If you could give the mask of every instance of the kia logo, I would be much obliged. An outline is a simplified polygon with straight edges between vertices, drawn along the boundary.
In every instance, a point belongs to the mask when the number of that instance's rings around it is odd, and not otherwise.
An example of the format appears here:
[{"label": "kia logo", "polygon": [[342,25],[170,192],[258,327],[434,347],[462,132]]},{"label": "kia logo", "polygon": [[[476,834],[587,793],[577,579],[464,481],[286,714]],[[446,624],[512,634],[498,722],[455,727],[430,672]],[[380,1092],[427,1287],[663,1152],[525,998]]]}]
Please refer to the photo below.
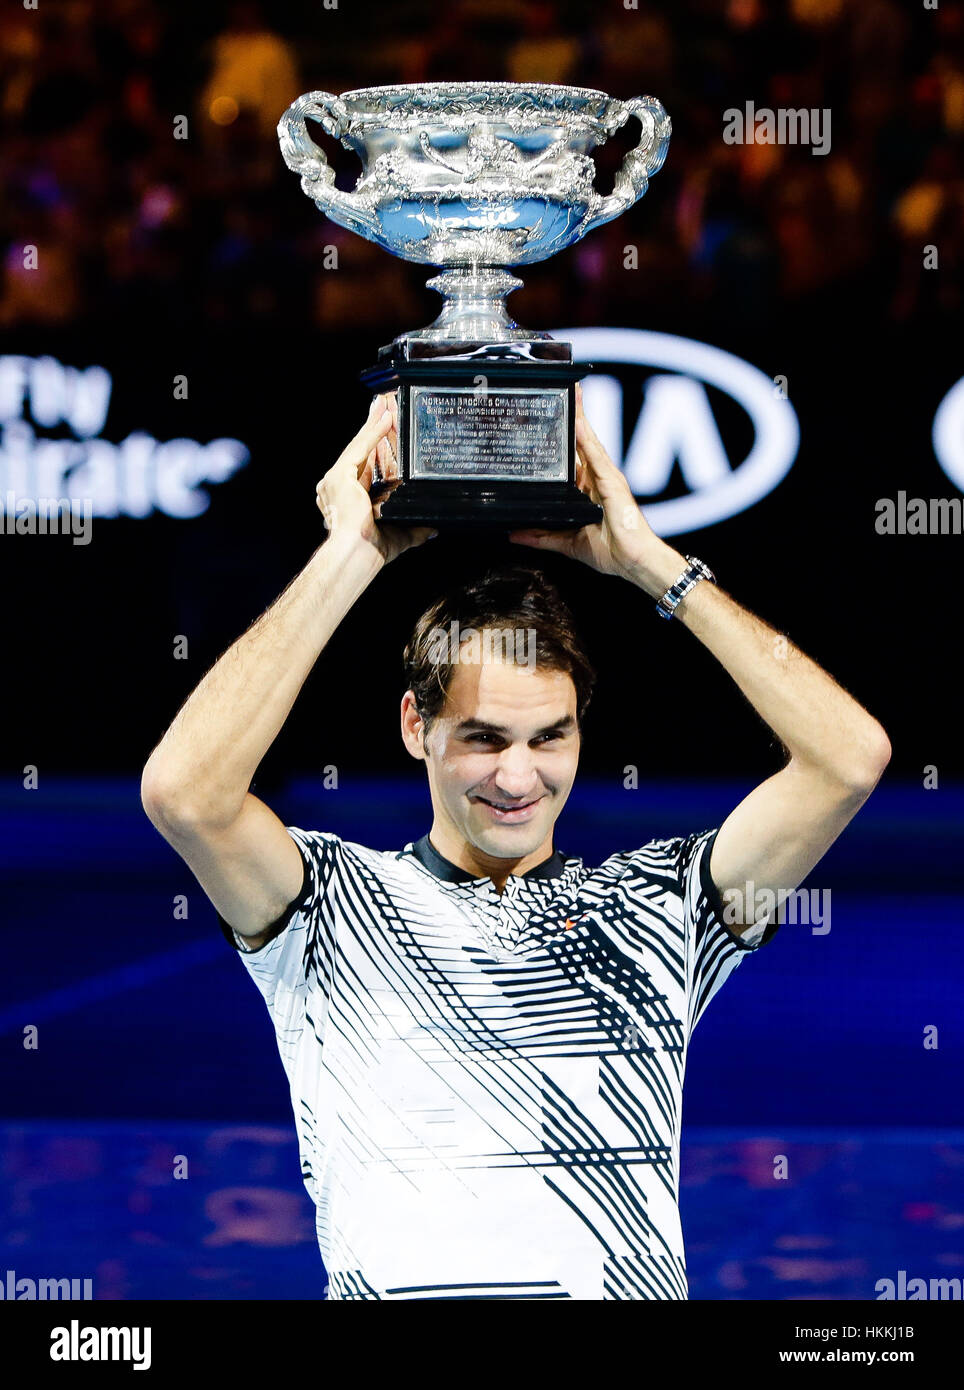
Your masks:
[{"label": "kia logo", "polygon": [[940,466],[957,487],[964,492],[964,378],[961,378],[948,392],[940,404],[934,419],[932,431],[932,444]]},{"label": "kia logo", "polygon": [[[624,411],[634,408],[617,376],[596,372],[582,382],[585,412],[608,453],[623,470],[653,529],[663,537],[696,530],[738,514],[771,492],[790,470],[799,446],[799,424],[795,411],[773,380],[751,364],[719,348],[679,336],[636,329],[584,328],[559,330],[553,336],[572,342],[574,361],[656,368],[645,380],[642,402],[624,455],[622,443]],[[752,446],[740,463],[730,463],[706,389],[707,385],[727,394],[747,413],[754,431]],[[687,495],[649,502],[644,501],[666,491],[676,466],[688,488]]]}]

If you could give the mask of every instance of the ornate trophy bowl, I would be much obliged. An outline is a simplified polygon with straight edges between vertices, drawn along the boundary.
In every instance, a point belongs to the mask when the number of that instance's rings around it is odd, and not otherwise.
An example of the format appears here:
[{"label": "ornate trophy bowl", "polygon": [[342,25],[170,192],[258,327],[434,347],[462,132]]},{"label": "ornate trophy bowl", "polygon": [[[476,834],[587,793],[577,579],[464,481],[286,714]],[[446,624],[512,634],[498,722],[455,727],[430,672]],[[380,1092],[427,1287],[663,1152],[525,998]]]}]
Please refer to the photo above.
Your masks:
[{"label": "ornate trophy bowl", "polygon": [[[544,260],[625,211],[642,196],[666,157],[672,124],[659,101],[646,95],[622,102],[597,90],[545,84],[434,83],[366,88],[340,95],[313,91],[294,102],[277,126],[286,165],[300,175],[303,190],[330,219],[409,261],[444,267],[428,284],[443,294],[442,312],[430,327],[404,334],[380,350],[380,365],[362,376],[370,387],[399,390],[400,474],[384,484],[399,491],[381,506],[383,519],[475,522],[488,518],[516,525],[573,525],[600,518],[600,510],[574,486],[573,383],[590,368],[572,364],[570,346],[521,328],[507,314],[503,298],[521,283],[507,269]],[[597,193],[591,151],[633,117],[640,121],[641,140],[625,157],[611,194]],[[339,190],[325,154],[308,136],[308,118],[359,156],[363,170],[352,193]],[[465,397],[479,398],[479,380],[486,403],[472,414]],[[519,447],[505,451],[506,430]]]}]

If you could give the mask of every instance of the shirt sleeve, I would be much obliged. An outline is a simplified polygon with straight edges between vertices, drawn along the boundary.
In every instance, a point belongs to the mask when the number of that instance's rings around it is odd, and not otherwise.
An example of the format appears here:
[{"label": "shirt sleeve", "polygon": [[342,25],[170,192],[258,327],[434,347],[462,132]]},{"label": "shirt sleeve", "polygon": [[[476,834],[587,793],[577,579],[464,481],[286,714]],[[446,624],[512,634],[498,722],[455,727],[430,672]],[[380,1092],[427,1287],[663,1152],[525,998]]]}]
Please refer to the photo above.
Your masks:
[{"label": "shirt sleeve", "polygon": [[689,1030],[695,1028],[707,1005],[747,954],[754,952],[771,939],[778,925],[767,920],[742,933],[726,921],[726,910],[720,893],[710,874],[710,859],[718,828],[689,836],[681,842],[679,868],[683,900],[685,931],[688,943],[687,958],[690,963],[689,995]]},{"label": "shirt sleeve", "polygon": [[283,1058],[306,1021],[309,995],[314,994],[319,999],[309,1020],[321,1036],[324,1030],[325,1011],[330,994],[336,947],[334,921],[328,898],[331,882],[343,849],[343,842],[336,834],[286,827],[300,852],[304,866],[303,884],[295,898],[268,929],[268,939],[254,950],[245,945],[244,939],[218,914],[222,932],[238,952],[244,964],[264,998],[276,1027]]},{"label": "shirt sleeve", "polygon": [[265,939],[260,947],[254,948],[248,945],[245,937],[231,926],[216,909],[216,915],[219,926],[228,943],[241,954],[256,956],[274,939],[282,934],[297,913],[307,907],[312,894],[312,857],[305,842],[306,838],[303,833],[287,826],[288,833],[294,841],[302,859],[303,871],[302,883],[296,895],[276,920],[265,928]]}]

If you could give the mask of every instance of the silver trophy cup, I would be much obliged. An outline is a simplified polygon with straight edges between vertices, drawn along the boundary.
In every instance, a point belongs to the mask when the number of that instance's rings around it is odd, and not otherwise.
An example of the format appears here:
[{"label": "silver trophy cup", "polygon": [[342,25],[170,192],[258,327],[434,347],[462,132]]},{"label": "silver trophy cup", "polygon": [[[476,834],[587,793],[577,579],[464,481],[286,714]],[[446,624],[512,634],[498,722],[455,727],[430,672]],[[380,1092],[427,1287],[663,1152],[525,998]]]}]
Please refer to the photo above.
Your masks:
[{"label": "silver trophy cup", "polygon": [[[640,198],[666,158],[672,123],[659,101],[646,95],[622,103],[597,90],[552,85],[437,83],[361,89],[341,95],[312,92],[294,102],[277,125],[283,155],[305,191],[328,217],[402,258],[444,268],[426,283],[444,296],[440,316],[426,328],[402,334],[380,349],[377,365],[361,375],[373,390],[397,390],[399,406],[398,475],[376,481],[372,499],[382,498],[381,519],[411,524],[573,527],[600,519],[601,512],[575,484],[574,387],[589,365],[572,363],[571,345],[520,327],[508,314],[504,297],[522,283],[508,269],[544,260],[627,209]],[[611,195],[597,193],[592,151],[635,115],[641,125],[641,141],[625,156]],[[308,135],[307,118],[358,155],[363,169],[353,192],[339,191],[324,152]]]}]

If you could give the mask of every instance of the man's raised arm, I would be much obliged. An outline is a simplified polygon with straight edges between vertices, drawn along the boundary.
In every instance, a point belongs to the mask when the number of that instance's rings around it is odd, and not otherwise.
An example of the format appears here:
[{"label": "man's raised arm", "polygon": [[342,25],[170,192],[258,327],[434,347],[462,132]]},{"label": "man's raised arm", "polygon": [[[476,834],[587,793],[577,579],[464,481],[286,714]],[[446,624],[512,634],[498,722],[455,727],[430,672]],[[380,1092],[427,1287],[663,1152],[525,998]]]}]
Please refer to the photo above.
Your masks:
[{"label": "man's raised arm", "polygon": [[430,527],[404,528],[377,525],[379,506],[373,508],[369,497],[376,457],[384,477],[392,477],[394,421],[384,397],[377,397],[364,426],[318,485],[318,505],[324,516],[329,535],[297,577],[259,620],[216,662],[189,697],[144,767],[141,789],[143,807],[154,825],[188,864],[219,913],[256,948],[264,930],[293,902],[303,882],[301,855],[279,818],[249,790],[252,778],[287,717],[311,669],[342,619],[384,564],[431,535]]},{"label": "man's raised arm", "polygon": [[[788,755],[785,766],[755,787],[723,821],[714,843],[709,867],[736,931],[753,926],[767,897],[757,892],[764,888],[779,904],[802,883],[870,795],[889,761],[891,750],[884,728],[820,666],[783,636],[711,583],[700,583],[679,603],[678,618],[714,655],[781,742]],[[666,546],[639,564],[635,581],[653,598],[665,592],[685,568],[685,558]]]}]

